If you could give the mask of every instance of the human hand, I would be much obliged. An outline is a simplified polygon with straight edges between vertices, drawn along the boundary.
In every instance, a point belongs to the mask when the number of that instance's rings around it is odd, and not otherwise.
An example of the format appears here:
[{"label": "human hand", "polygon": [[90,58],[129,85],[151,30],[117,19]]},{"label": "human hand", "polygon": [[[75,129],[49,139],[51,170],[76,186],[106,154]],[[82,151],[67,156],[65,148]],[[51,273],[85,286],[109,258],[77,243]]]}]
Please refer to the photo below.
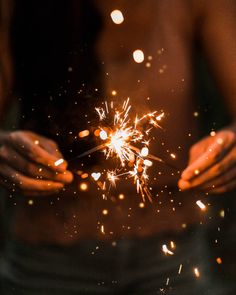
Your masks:
[{"label": "human hand", "polygon": [[209,136],[196,143],[190,150],[189,166],[183,171],[180,179],[178,185],[181,190],[196,189],[206,192],[213,193],[221,193],[229,191],[236,188],[236,135],[235,131],[229,129],[229,130],[220,131],[213,136]]},{"label": "human hand", "polygon": [[36,196],[41,195],[49,195],[57,192],[64,187],[65,184],[69,184],[73,180],[73,176],[71,172],[67,170],[67,164],[64,160],[60,165],[56,166],[55,162],[62,157],[55,142],[49,139],[29,131],[15,131],[17,132],[2,133],[0,137],[0,184],[10,191],[18,191],[24,195]]}]

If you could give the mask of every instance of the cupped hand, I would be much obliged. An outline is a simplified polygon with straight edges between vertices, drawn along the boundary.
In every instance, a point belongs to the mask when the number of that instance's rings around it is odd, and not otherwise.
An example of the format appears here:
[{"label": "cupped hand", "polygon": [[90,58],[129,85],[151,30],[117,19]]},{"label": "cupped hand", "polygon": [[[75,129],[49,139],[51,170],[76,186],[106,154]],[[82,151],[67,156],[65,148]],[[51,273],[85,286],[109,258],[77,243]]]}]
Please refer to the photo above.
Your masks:
[{"label": "cupped hand", "polygon": [[25,195],[35,196],[40,195],[47,195],[55,193],[62,189],[65,185],[71,183],[73,179],[73,176],[71,172],[67,170],[67,164],[64,160],[59,166],[54,163],[62,157],[57,145],[54,141],[29,131],[17,131],[13,132],[0,134],[0,184],[6,188],[11,192],[18,191]]},{"label": "cupped hand", "polygon": [[197,189],[205,192],[214,193],[221,193],[236,189],[236,133],[232,130],[224,130],[205,138],[193,145],[190,151],[189,165],[182,173],[181,178],[178,183],[180,190]]}]

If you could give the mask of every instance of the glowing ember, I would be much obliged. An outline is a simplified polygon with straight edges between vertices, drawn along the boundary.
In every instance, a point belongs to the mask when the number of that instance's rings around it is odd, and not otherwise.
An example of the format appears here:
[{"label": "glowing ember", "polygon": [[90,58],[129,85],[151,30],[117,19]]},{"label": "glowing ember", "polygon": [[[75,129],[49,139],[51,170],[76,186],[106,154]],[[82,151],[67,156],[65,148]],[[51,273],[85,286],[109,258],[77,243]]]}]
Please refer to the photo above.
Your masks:
[{"label": "glowing ember", "polygon": [[204,211],[205,209],[206,211],[206,206],[201,200],[197,200],[196,203],[199,208]]},{"label": "glowing ember", "polygon": [[125,198],[124,194],[119,194],[118,198],[121,200],[123,200]]},{"label": "glowing ember", "polygon": [[90,133],[89,130],[84,130],[80,132],[79,131],[79,136],[80,138],[87,137],[89,134]]},{"label": "glowing ember", "polygon": [[101,231],[102,232],[100,233],[105,234],[104,225],[101,225],[101,229],[100,227]]},{"label": "glowing ember", "polygon": [[86,191],[88,188],[88,184],[84,182],[83,181],[80,185],[80,189],[83,191]]},{"label": "glowing ember", "polygon": [[164,253],[164,254],[168,255],[166,254],[173,255],[174,255],[174,253],[168,249],[167,245],[163,244],[165,245],[162,245],[162,250]]},{"label": "glowing ember", "polygon": [[113,10],[110,15],[112,20],[115,24],[119,24],[123,23],[124,19],[124,17],[121,11],[119,10]]},{"label": "glowing ember", "polygon": [[178,274],[181,274],[182,269],[183,265],[181,263],[178,270]]},{"label": "glowing ember", "polygon": [[197,168],[194,172],[195,175],[198,175],[200,172]]},{"label": "glowing ember", "polygon": [[103,209],[102,213],[103,215],[107,215],[108,214],[108,210],[107,209]]},{"label": "glowing ember", "polygon": [[175,249],[176,247],[175,243],[172,241],[170,243],[172,249]]},{"label": "glowing ember", "polygon": [[210,134],[210,136],[214,137],[215,135],[216,137],[216,132],[215,131],[211,131]]},{"label": "glowing ember", "polygon": [[55,167],[56,166],[58,166],[64,162],[64,159],[60,159],[54,162]]},{"label": "glowing ember", "polygon": [[201,277],[200,276],[200,273],[198,269],[199,268],[194,268],[194,273],[197,278]]},{"label": "glowing ember", "polygon": [[136,63],[142,63],[144,60],[144,54],[142,50],[138,49],[134,51],[133,54],[133,58]]}]

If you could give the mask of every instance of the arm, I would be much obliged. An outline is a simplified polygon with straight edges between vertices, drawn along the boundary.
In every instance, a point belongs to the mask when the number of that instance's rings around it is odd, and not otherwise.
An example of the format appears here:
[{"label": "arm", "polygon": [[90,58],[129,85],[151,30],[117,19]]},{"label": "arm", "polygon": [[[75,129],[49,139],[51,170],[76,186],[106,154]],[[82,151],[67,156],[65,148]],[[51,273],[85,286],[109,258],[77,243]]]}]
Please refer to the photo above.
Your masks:
[{"label": "arm", "polygon": [[[60,165],[56,167],[55,162],[62,157],[59,151],[56,143],[44,137],[28,131],[5,132],[0,130],[0,185],[8,189],[10,192],[19,191],[23,194],[33,196],[52,194],[64,187],[64,185],[71,182],[73,178],[71,172],[67,171],[67,165],[65,161]],[[0,0],[0,121],[2,122],[9,106],[11,102],[9,92],[12,82],[12,69],[9,44],[9,31],[11,15],[11,0]]]},{"label": "arm", "polygon": [[203,1],[201,8],[201,13],[198,24],[198,32],[213,75],[220,91],[230,112],[232,124],[214,135],[205,138],[193,146],[190,151],[190,156],[189,165],[183,172],[178,186],[183,190],[196,188],[206,192],[217,193],[228,191],[236,187],[236,2],[233,0],[211,0]]}]

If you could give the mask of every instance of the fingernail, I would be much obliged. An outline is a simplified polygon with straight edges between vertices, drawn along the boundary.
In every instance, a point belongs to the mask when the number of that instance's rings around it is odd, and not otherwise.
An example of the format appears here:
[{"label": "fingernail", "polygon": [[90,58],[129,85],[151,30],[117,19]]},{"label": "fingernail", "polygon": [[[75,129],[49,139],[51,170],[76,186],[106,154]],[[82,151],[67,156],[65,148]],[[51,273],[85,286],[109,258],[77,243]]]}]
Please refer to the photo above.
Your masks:
[{"label": "fingernail", "polygon": [[178,183],[179,188],[182,190],[186,190],[190,188],[191,186],[189,182],[182,179],[180,179]]}]

